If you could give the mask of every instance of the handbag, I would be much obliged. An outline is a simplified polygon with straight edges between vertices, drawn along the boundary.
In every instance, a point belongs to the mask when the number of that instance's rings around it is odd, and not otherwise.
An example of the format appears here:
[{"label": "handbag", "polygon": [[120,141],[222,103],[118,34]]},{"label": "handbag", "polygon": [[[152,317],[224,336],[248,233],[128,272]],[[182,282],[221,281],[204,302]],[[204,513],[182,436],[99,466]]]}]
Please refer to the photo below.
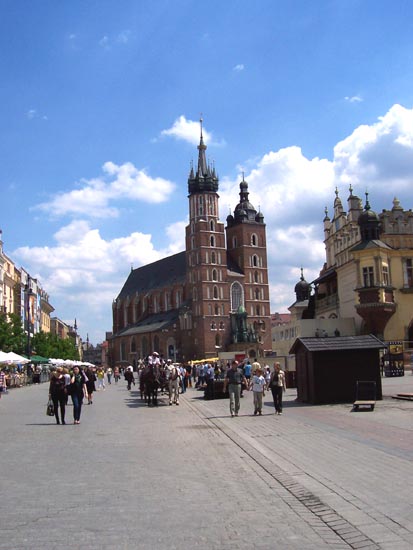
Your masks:
[{"label": "handbag", "polygon": [[54,416],[54,407],[53,402],[50,398],[47,404],[46,415],[49,416]]}]

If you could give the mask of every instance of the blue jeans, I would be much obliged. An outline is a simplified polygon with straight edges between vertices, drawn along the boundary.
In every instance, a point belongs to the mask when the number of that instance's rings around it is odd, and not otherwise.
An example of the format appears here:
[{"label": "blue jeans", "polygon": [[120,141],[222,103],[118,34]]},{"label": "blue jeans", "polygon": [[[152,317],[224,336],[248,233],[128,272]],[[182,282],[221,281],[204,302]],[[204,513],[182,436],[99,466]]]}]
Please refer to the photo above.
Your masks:
[{"label": "blue jeans", "polygon": [[70,397],[72,397],[73,407],[73,416],[75,421],[79,421],[80,419],[81,411],[83,400],[83,393],[82,395],[76,394],[74,394]]}]

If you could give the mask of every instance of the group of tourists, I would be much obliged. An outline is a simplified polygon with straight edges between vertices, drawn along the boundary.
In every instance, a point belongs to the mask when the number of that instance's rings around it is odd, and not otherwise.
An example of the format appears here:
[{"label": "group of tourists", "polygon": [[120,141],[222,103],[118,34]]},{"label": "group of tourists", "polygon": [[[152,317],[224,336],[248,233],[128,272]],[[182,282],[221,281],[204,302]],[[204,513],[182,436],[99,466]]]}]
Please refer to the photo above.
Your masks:
[{"label": "group of tourists", "polygon": [[282,415],[282,395],[286,388],[285,375],[281,368],[280,363],[275,362],[272,372],[262,368],[259,362],[255,360],[252,364],[248,361],[242,368],[237,361],[233,360],[229,369],[227,370],[224,381],[224,392],[228,389],[230,401],[229,405],[231,417],[238,416],[240,408],[240,397],[242,397],[242,388],[253,391],[254,415],[262,415],[263,398],[266,390],[271,390],[276,415]]},{"label": "group of tourists", "polygon": [[73,404],[73,424],[80,424],[80,418],[84,399],[88,405],[93,405],[94,391],[105,390],[105,374],[109,384],[111,384],[112,368],[105,369],[102,367],[89,367],[83,370],[78,366],[74,366],[71,372],[66,368],[58,366],[50,375],[49,392],[49,399],[52,400],[55,419],[57,424],[66,424],[66,407],[70,396]]},{"label": "group of tourists", "polygon": [[[179,405],[179,395],[186,392],[187,387],[192,387],[193,380],[195,388],[205,388],[205,398],[213,398],[215,380],[223,379],[223,393],[228,389],[230,400],[230,416],[238,416],[240,407],[240,399],[243,395],[244,390],[253,391],[254,415],[262,415],[263,399],[266,391],[271,391],[276,415],[282,415],[282,400],[283,392],[286,388],[285,374],[281,367],[279,362],[274,363],[273,370],[267,365],[262,366],[256,359],[252,364],[248,359],[241,364],[235,360],[225,365],[215,362],[204,362],[193,366],[173,363],[171,359],[164,360],[156,351],[143,360],[139,360],[136,368],[142,397],[151,404],[150,398],[145,390],[145,386],[156,381],[156,391],[153,404],[157,404],[157,390],[167,393],[169,398],[169,405]],[[132,365],[124,370],[124,375],[129,391],[135,384],[135,376]]]},{"label": "group of tourists", "polygon": [[72,373],[62,367],[57,367],[55,371],[51,374],[49,386],[49,397],[53,403],[54,414],[57,424],[66,424],[65,418],[66,406],[68,402],[68,398],[70,395],[73,405],[73,414],[74,424],[80,424],[80,419],[83,401],[84,397],[88,395],[87,385],[88,379],[84,371],[80,370],[79,366],[74,366]]}]

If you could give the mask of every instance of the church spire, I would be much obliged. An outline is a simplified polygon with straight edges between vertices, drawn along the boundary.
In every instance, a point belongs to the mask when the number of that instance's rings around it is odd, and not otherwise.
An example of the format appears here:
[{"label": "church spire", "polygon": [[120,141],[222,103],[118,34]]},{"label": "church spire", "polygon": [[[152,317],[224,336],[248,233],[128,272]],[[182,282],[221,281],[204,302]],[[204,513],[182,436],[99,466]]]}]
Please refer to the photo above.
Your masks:
[{"label": "church spire", "polygon": [[198,165],[195,175],[193,168],[191,168],[188,180],[188,188],[189,194],[207,192],[218,192],[218,177],[216,176],[215,167],[211,168],[207,162],[206,157],[206,151],[207,147],[204,142],[203,133],[203,120],[201,116],[200,121],[200,142],[197,147],[198,151]]},{"label": "church spire", "polygon": [[205,177],[208,173],[208,169],[205,152],[208,147],[204,144],[203,135],[203,120],[201,116],[200,121],[200,143],[197,148],[199,152],[198,157],[198,162],[197,177]]}]

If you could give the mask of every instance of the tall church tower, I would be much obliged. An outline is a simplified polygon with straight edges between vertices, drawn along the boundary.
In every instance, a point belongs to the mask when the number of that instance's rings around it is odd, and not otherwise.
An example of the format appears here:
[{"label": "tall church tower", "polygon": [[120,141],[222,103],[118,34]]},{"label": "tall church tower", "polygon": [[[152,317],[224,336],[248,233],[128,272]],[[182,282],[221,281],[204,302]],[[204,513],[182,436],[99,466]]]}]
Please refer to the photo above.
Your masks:
[{"label": "tall church tower", "polygon": [[[262,352],[271,349],[271,325],[266,242],[266,233],[263,214],[256,211],[254,207],[249,201],[248,185],[243,176],[240,186],[240,200],[235,209],[234,214],[227,217],[227,244],[229,260],[240,268],[243,276],[238,283],[242,292],[242,304],[248,317],[247,321],[250,333],[252,330],[258,340]],[[232,284],[231,301],[234,294],[234,288]],[[235,307],[231,305],[232,311],[235,311]]]},{"label": "tall church tower", "polygon": [[186,229],[187,285],[189,297],[192,303],[191,314],[192,341],[195,355],[199,357],[213,357],[227,341],[229,332],[229,295],[226,281],[227,259],[224,224],[219,221],[218,194],[218,179],[214,168],[207,163],[205,153],[207,148],[204,144],[201,119],[201,127],[200,142],[198,146],[198,162],[196,173],[192,167],[188,178],[189,216],[189,224]]}]

